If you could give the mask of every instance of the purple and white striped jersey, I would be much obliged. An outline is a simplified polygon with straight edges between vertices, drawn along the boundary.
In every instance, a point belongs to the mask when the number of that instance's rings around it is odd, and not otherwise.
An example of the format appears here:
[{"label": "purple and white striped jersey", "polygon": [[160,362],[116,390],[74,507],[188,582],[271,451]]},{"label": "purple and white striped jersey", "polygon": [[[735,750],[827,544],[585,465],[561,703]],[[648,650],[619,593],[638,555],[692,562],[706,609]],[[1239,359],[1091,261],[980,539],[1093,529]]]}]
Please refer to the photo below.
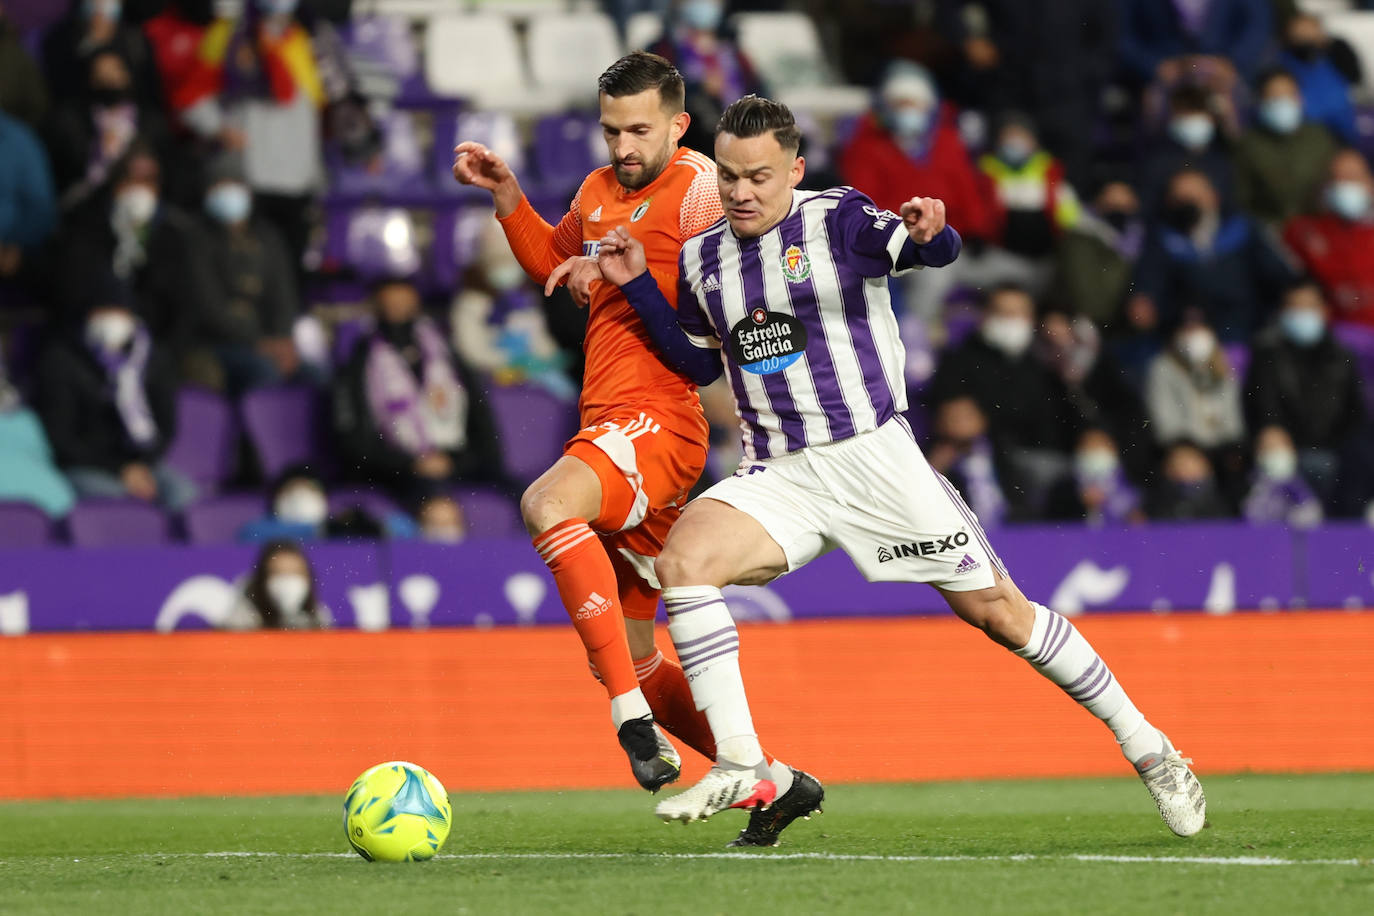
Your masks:
[{"label": "purple and white striped jersey", "polygon": [[[741,421],[745,456],[751,459],[774,457],[805,447],[846,439],[875,429],[907,407],[904,377],[905,354],[890,300],[887,276],[923,265],[925,249],[915,247],[899,215],[876,207],[867,196],[847,186],[820,192],[794,190],[791,212],[775,227],[758,238],[738,239],[724,219],[688,240],[680,253],[678,324],[697,347],[721,348]],[[937,266],[954,259],[950,244],[932,245],[932,258],[928,263]]]}]

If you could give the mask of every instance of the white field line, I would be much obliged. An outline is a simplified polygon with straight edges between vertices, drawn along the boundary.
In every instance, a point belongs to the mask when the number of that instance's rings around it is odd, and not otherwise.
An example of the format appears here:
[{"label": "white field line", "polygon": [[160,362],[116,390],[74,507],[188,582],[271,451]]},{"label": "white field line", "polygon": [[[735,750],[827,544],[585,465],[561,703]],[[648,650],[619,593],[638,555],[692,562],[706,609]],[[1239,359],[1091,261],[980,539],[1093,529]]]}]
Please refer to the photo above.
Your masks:
[{"label": "white field line", "polygon": [[[440,853],[439,859],[491,861],[526,860],[659,860],[808,861],[918,863],[1001,862],[1063,862],[1267,867],[1284,866],[1373,866],[1374,859],[1294,859],[1260,856],[1145,856],[1077,854],[1048,855],[1042,854],[992,855],[906,855],[838,854],[817,852],[777,853],[737,853],[715,852],[689,853],[585,853],[531,852],[527,853]],[[282,858],[299,859],[322,858],[357,858],[354,852],[285,853],[250,851],[220,851],[200,853],[185,852],[162,854],[100,854],[87,857],[88,861],[128,858],[151,859],[194,858]],[[0,859],[0,865],[21,864],[19,859]]]}]

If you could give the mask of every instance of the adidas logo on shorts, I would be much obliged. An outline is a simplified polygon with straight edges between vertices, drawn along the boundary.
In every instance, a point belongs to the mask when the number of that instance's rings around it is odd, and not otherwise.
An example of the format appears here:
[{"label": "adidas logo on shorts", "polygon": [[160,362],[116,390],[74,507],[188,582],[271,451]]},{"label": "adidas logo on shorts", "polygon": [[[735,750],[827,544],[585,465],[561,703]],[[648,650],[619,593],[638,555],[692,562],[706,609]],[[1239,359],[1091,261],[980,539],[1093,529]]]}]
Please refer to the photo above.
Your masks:
[{"label": "adidas logo on shorts", "polygon": [[965,554],[961,561],[957,564],[954,570],[956,574],[961,574],[970,572],[980,568],[981,564],[970,555]]},{"label": "adidas logo on shorts", "polygon": [[576,612],[575,619],[580,620],[589,619],[598,616],[611,608],[611,602],[594,591]]}]

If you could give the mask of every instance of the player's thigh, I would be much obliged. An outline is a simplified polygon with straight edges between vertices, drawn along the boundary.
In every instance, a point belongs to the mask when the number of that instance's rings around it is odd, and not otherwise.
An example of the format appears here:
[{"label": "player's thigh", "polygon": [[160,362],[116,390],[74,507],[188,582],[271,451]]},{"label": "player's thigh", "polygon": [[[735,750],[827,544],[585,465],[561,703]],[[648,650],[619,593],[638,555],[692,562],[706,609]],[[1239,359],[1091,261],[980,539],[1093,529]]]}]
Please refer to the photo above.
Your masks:
[{"label": "player's thigh", "polygon": [[613,534],[637,528],[652,512],[685,503],[688,493],[704,467],[706,452],[705,444],[679,434],[640,413],[636,418],[609,421],[581,431],[568,443],[567,454],[580,460],[591,469],[599,481],[601,498],[594,514],[587,516],[594,529],[604,534]]},{"label": "player's thigh", "polygon": [[565,454],[527,488],[520,501],[521,515],[531,535],[539,535],[564,521],[574,518],[591,519],[596,515],[602,502],[602,483],[596,471],[579,457]]},{"label": "player's thigh", "polygon": [[709,497],[693,500],[670,532],[667,542],[656,564],[657,577],[664,587],[696,585],[763,584],[789,571],[786,553],[758,520],[733,506]]},{"label": "player's thigh", "polygon": [[984,631],[989,637],[1008,648],[1018,649],[1029,643],[1035,616],[1034,609],[1012,579],[995,571],[995,584],[986,588],[958,591],[935,586],[951,609],[961,620]]}]

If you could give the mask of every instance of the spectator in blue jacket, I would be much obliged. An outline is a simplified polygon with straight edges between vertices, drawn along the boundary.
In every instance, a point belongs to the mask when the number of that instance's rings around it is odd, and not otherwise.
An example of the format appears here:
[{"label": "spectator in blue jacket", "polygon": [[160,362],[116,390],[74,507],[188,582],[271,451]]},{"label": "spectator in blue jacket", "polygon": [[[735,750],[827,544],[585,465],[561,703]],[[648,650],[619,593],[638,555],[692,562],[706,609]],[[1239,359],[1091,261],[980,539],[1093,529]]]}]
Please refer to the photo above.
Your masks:
[{"label": "spectator in blue jacket", "polygon": [[1135,298],[1128,307],[1128,320],[1141,331],[1173,325],[1185,307],[1197,306],[1223,342],[1246,342],[1276,308],[1278,295],[1294,277],[1290,268],[1253,219],[1224,210],[1212,181],[1200,170],[1186,168],[1174,175],[1168,186],[1165,201],[1136,268]]},{"label": "spectator in blue jacket", "polygon": [[75,494],[71,485],[55,465],[52,450],[40,420],[34,411],[25,405],[19,391],[9,382],[4,364],[0,361],[0,501],[30,502],[54,518],[64,517],[75,503]]},{"label": "spectator in blue jacket", "polygon": [[57,210],[52,175],[43,147],[33,132],[19,121],[0,112],[0,280],[15,276],[23,266],[25,258],[52,234],[56,226]]},{"label": "spectator in blue jacket", "polygon": [[1284,26],[1282,64],[1298,81],[1306,118],[1324,125],[1348,144],[1356,139],[1355,112],[1350,96],[1351,87],[1361,82],[1360,61],[1348,44],[1327,34],[1319,17],[1299,12],[1288,19]]},{"label": "spectator in blue jacket", "polygon": [[1156,80],[1172,84],[1195,63],[1233,67],[1244,81],[1252,79],[1265,61],[1272,34],[1272,11],[1269,2],[1250,0],[1120,0],[1119,54],[1123,64],[1134,78],[1143,84]]}]

